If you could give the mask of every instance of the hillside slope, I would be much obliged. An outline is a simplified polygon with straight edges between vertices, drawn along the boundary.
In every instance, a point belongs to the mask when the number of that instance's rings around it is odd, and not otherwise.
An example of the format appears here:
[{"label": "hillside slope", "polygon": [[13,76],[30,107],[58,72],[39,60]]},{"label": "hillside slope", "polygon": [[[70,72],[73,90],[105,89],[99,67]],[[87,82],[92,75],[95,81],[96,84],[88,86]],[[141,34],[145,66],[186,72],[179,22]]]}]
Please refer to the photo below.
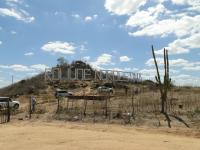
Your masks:
[{"label": "hillside slope", "polygon": [[47,83],[46,85],[44,78],[44,74],[43,73],[36,76],[29,79],[23,80],[20,81],[14,84],[4,88],[0,89],[0,95],[3,96],[8,96],[13,97],[17,95],[24,95],[29,94],[32,89],[34,93],[34,94],[38,94],[39,90],[44,89],[48,88],[47,87]]}]

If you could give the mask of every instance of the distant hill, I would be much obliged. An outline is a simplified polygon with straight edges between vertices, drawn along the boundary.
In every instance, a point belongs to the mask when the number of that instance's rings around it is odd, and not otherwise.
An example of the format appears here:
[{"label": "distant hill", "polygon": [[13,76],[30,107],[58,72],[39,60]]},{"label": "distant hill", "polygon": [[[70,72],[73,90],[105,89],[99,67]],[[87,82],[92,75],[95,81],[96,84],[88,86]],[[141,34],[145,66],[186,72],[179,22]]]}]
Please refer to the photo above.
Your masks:
[{"label": "distant hill", "polygon": [[[31,93],[38,94],[40,90],[45,90],[48,86],[44,79],[44,73],[39,74],[31,78],[22,80],[14,84],[0,89],[0,96],[6,96],[13,97],[19,95],[26,95]],[[70,64],[69,64],[65,62],[58,64],[57,67],[61,67],[63,74],[69,67],[76,68],[85,68],[93,70],[91,66],[88,64],[82,61],[78,60],[79,61],[74,61]]]},{"label": "distant hill", "polygon": [[13,97],[17,95],[22,95],[29,94],[32,89],[35,94],[37,94],[38,93],[40,89],[46,89],[47,85],[44,80],[44,73],[40,74],[36,76],[29,79],[23,80],[20,81],[14,84],[1,89],[0,90],[0,96],[6,96]]},{"label": "distant hill", "polygon": [[[14,97],[20,95],[27,95],[32,93],[37,95],[40,94],[40,91],[44,91],[49,86],[53,87],[54,88],[75,89],[81,87],[82,87],[83,82],[74,81],[68,82],[70,81],[56,82],[58,81],[49,83],[45,82],[44,77],[44,73],[39,74],[31,78],[22,80],[12,85],[0,89],[0,96],[5,96]],[[79,61],[74,61],[70,64],[65,62],[60,63],[56,66],[61,68],[63,74],[66,74],[67,68],[78,68],[91,69],[92,77],[96,76],[94,74],[94,69],[88,64],[82,61],[78,60]],[[116,83],[108,83],[91,81],[91,82],[86,83],[92,87],[90,88],[96,88],[101,85],[104,84],[110,84],[108,85],[117,88],[123,88],[127,87],[126,83],[114,82]],[[151,89],[157,89],[157,86],[153,81],[148,80],[138,83],[131,83],[134,84],[139,84],[146,85]]]}]

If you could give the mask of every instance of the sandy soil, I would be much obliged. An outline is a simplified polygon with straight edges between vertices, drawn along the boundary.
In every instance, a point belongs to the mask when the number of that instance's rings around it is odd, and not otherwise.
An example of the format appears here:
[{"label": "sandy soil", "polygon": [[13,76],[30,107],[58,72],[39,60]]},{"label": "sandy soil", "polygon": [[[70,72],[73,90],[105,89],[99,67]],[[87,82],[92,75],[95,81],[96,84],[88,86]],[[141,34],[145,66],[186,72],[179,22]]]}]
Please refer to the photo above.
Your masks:
[{"label": "sandy soil", "polygon": [[200,150],[200,139],[195,137],[177,134],[170,129],[169,131],[163,131],[155,129],[128,127],[116,125],[100,124],[90,124],[55,122],[48,123],[40,122],[33,122],[21,121],[23,122],[18,122],[0,125],[0,150],[190,150]]}]

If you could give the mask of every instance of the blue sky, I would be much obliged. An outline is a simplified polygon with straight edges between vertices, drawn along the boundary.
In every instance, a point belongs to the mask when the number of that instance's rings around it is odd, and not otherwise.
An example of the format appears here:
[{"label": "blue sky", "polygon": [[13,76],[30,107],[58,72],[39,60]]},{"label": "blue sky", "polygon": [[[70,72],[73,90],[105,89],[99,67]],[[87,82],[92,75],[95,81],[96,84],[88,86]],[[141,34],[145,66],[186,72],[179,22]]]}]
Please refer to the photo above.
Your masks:
[{"label": "blue sky", "polygon": [[44,71],[45,68],[55,66],[57,58],[63,56],[70,62],[77,59],[85,60],[95,68],[102,69],[111,69],[138,72],[142,73],[143,77],[149,79],[154,79],[155,71],[152,59],[151,50],[151,45],[154,45],[158,59],[162,68],[162,51],[165,46],[168,49],[170,54],[171,74],[173,81],[178,85],[189,85],[200,86],[200,22],[200,0],[99,0],[4,0],[0,0],[0,87],[3,87],[11,83],[11,76],[14,75],[14,81],[16,82],[22,79],[30,77]]}]

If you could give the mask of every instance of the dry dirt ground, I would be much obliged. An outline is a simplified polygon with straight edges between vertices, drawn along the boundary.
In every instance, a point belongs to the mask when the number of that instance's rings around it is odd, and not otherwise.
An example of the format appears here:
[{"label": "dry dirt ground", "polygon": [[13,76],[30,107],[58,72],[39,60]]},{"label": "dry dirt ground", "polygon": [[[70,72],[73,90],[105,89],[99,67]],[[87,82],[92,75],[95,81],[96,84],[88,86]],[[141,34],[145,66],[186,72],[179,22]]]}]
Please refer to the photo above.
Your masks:
[{"label": "dry dirt ground", "polygon": [[185,129],[180,130],[174,129],[155,129],[141,128],[108,124],[77,123],[61,122],[54,121],[52,122],[40,122],[19,121],[6,124],[0,126],[0,150],[190,150],[200,150],[200,139],[194,131],[194,135],[189,129],[185,130]]}]

